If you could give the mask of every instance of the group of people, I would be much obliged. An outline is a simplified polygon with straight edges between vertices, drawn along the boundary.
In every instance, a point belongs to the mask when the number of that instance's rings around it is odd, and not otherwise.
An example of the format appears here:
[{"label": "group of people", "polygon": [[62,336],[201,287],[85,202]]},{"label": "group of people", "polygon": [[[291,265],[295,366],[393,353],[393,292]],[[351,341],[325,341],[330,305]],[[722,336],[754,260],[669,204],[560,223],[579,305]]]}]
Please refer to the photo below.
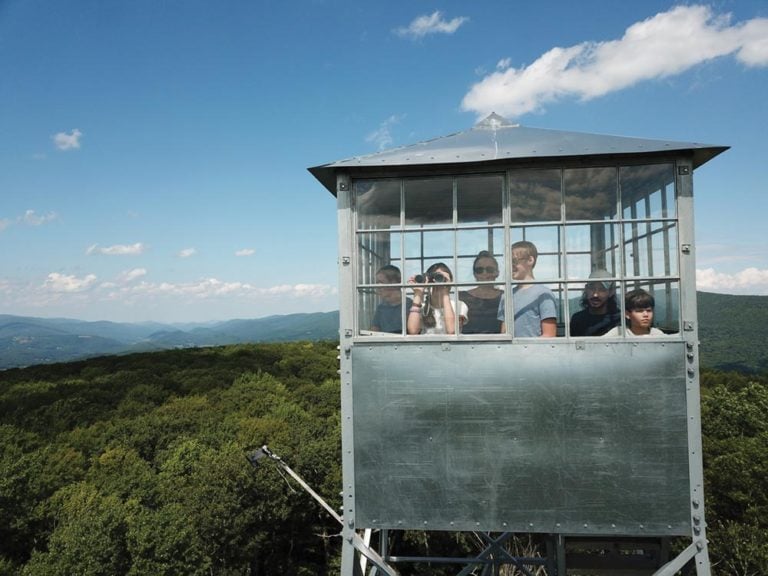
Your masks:
[{"label": "group of people", "polygon": [[[459,292],[458,311],[454,306],[449,287],[454,278],[449,267],[441,262],[431,265],[422,277],[411,276],[407,283],[412,286],[413,298],[406,298],[406,334],[454,334],[457,326],[460,332],[466,334],[506,333],[504,292],[492,284],[499,275],[498,262],[489,251],[481,251],[473,261],[473,274],[479,285],[469,290]],[[538,257],[536,246],[529,241],[518,241],[511,246],[512,278],[515,282],[512,299],[515,337],[555,337],[557,330],[557,301],[551,290],[544,285],[535,283],[533,273]],[[575,336],[617,336],[621,334],[620,312],[616,299],[614,286],[607,271],[597,270],[590,275],[589,281],[585,286],[581,302],[582,309],[573,315],[570,322],[570,335]],[[401,284],[401,272],[396,266],[387,265],[378,270],[376,277],[380,302],[375,312],[371,328],[375,331],[402,333],[402,297],[400,287],[386,287],[386,284]],[[664,335],[663,331],[653,327],[654,297],[642,288],[626,293],[625,302],[626,334],[630,336]]]}]

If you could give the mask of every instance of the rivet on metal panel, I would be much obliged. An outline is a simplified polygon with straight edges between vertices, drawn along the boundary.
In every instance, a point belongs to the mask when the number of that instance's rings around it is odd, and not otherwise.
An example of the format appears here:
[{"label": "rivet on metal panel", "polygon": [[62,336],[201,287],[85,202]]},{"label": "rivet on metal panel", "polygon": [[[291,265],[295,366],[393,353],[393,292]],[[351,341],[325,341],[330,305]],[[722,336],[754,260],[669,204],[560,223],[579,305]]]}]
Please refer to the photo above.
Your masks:
[{"label": "rivet on metal panel", "polygon": [[689,374],[687,375],[694,376],[695,374],[695,370],[692,368],[688,368],[687,373]]},{"label": "rivet on metal panel", "polygon": [[441,343],[441,350],[444,351],[450,351],[450,347],[451,348],[449,343]]},{"label": "rivet on metal panel", "polygon": [[697,524],[701,523],[701,519],[700,515],[696,514],[694,515],[693,516],[693,522]]},{"label": "rivet on metal panel", "polygon": [[678,167],[678,175],[689,175],[690,173],[690,166],[686,165],[681,165],[679,166]]},{"label": "rivet on metal panel", "polygon": [[697,541],[696,543],[696,547],[698,551],[699,551],[703,550],[704,546],[702,542],[701,541]]},{"label": "rivet on metal panel", "polygon": [[685,331],[693,331],[694,327],[693,323],[689,321],[687,321],[683,323],[684,332]]},{"label": "rivet on metal panel", "polygon": [[340,191],[345,191],[348,189],[348,185],[347,182],[339,182],[339,186],[338,187]]},{"label": "rivet on metal panel", "polygon": [[700,500],[698,499],[693,499],[692,502],[693,507],[698,508],[700,505]]},{"label": "rivet on metal panel", "polygon": [[687,342],[686,344],[686,348],[689,350],[693,350],[694,346],[692,342]]},{"label": "rivet on metal panel", "polygon": [[353,333],[354,332],[350,329],[345,329],[344,334],[345,337],[348,338],[352,337]]},{"label": "rivet on metal panel", "polygon": [[640,524],[639,527],[639,529],[643,530],[645,528],[644,525]]},{"label": "rivet on metal panel", "polygon": [[577,350],[585,350],[586,348],[586,346],[584,342],[578,341],[577,343],[576,341],[575,348]]},{"label": "rivet on metal panel", "polygon": [[346,256],[345,256],[341,258],[342,262],[342,263],[344,266],[348,266],[351,262],[351,261],[350,257]]},{"label": "rivet on metal panel", "polygon": [[690,254],[692,250],[690,244],[682,244],[681,246],[681,250],[683,254]]},{"label": "rivet on metal panel", "polygon": [[701,528],[698,526],[694,526],[693,531],[697,535],[701,533]]},{"label": "rivet on metal panel", "polygon": [[694,354],[692,352],[688,352],[690,353],[687,353],[687,358],[689,361],[693,361],[695,358]]}]

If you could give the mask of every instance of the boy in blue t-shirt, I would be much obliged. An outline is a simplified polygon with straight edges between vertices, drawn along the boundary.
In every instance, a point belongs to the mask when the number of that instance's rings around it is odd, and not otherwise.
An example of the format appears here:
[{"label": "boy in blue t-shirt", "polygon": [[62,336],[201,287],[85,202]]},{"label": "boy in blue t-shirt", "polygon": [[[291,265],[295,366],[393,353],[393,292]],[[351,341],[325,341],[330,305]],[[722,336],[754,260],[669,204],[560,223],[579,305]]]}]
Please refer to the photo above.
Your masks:
[{"label": "boy in blue t-shirt", "polygon": [[[512,279],[518,282],[513,289],[514,323],[514,337],[522,338],[527,337],[556,337],[557,304],[554,296],[549,288],[540,284],[524,283],[534,279],[533,270],[536,264],[538,253],[535,245],[527,241],[518,241],[511,246],[512,262]],[[500,333],[506,333],[506,326],[504,320],[505,305],[503,296],[499,304],[498,318],[502,323]]]}]

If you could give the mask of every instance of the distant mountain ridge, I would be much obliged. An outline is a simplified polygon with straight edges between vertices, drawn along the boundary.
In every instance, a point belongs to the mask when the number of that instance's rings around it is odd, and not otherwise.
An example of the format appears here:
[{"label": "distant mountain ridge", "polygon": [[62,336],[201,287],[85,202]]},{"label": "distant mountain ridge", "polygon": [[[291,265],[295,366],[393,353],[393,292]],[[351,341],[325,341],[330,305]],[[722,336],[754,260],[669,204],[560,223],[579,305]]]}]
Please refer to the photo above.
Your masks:
[{"label": "distant mountain ridge", "polygon": [[[0,369],[56,362],[64,362],[96,356],[158,350],[255,342],[308,340],[334,340],[338,338],[339,312],[325,312],[269,316],[256,319],[239,319],[209,323],[192,323],[184,324],[92,322],[58,318],[53,319],[0,315]],[[768,371],[768,296],[742,296],[698,292],[699,333],[701,345],[701,363],[703,367],[746,372]]]},{"label": "distant mountain ridge", "polygon": [[169,349],[266,341],[331,340],[338,339],[339,313],[326,312],[279,315],[255,319],[240,319],[202,324],[122,323],[102,321],[92,322],[61,318],[52,319],[6,315],[0,315],[0,369],[83,359],[94,356]]}]

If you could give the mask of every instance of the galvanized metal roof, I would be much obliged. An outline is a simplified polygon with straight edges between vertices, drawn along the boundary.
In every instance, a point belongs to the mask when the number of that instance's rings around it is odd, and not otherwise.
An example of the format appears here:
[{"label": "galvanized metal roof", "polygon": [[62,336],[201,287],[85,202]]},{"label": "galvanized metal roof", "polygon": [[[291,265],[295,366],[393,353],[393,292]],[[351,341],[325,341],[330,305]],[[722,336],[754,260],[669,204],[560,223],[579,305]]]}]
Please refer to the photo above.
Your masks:
[{"label": "galvanized metal roof", "polygon": [[646,139],[531,128],[513,124],[497,114],[493,113],[469,130],[410,145],[363,156],[358,156],[310,168],[310,172],[330,191],[335,194],[336,182],[335,173],[340,170],[358,168],[412,167],[445,164],[456,164],[494,162],[504,160],[611,155],[646,154],[676,151],[691,151],[695,169],[730,147],[695,143]]}]

